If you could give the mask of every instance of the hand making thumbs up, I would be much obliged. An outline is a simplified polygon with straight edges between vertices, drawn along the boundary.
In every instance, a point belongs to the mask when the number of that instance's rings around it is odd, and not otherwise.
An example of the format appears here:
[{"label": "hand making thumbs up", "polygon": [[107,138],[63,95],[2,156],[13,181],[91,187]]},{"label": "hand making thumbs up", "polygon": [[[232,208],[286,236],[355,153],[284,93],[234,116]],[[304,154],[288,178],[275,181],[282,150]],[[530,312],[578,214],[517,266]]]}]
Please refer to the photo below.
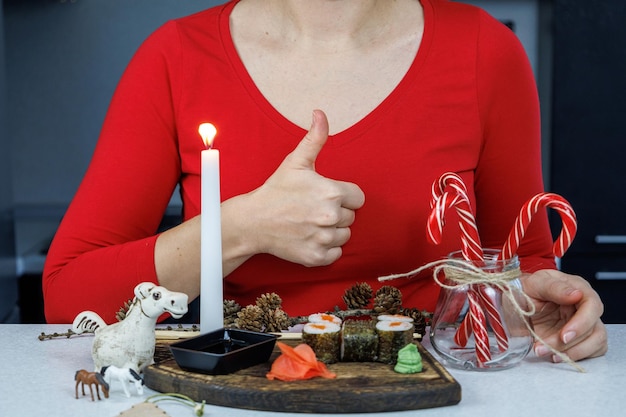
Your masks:
[{"label": "hand making thumbs up", "polygon": [[241,221],[245,218],[248,253],[269,253],[286,260],[308,266],[319,266],[331,264],[341,256],[342,252],[341,246],[349,240],[351,233],[349,228],[355,220],[355,211],[364,204],[364,192],[355,184],[326,178],[316,172],[315,163],[317,157],[327,140],[329,129],[326,115],[318,109],[314,113],[310,130],[291,153],[287,155],[281,164],[261,187],[242,197],[247,200],[245,212],[238,211],[239,224],[243,227]]}]

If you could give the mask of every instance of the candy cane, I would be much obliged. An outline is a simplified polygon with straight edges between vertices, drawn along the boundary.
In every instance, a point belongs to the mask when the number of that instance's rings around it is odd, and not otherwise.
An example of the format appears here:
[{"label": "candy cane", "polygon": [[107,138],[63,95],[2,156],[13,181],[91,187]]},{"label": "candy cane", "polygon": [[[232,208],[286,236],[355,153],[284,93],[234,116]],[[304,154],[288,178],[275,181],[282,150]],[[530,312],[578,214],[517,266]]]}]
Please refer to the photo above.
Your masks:
[{"label": "candy cane", "polygon": [[[459,218],[459,226],[461,230],[462,253],[464,258],[471,261],[482,261],[484,258],[477,227],[466,194],[457,194],[454,198],[450,198],[446,190],[435,203],[429,221],[428,236],[434,244],[441,242],[441,234],[444,222],[443,215],[447,208],[456,207]],[[496,337],[500,351],[505,352],[509,346],[508,337],[494,299],[491,295],[487,293],[487,288],[481,285],[476,292],[480,297],[480,301],[489,317],[489,321]],[[471,333],[469,329],[470,323],[464,319],[455,337],[455,342],[462,347],[467,344],[467,339]]]},{"label": "candy cane", "polygon": [[[508,348],[508,338],[506,331],[502,322],[500,314],[495,305],[494,299],[486,292],[486,288],[484,286],[480,286],[478,290],[470,289],[469,292],[473,292],[478,295],[482,306],[486,312],[489,318],[489,323],[493,329],[497,344],[500,352],[505,352]],[[461,347],[465,347],[474,327],[469,315],[466,315],[464,319],[461,323],[454,336],[454,341],[457,346]]]},{"label": "candy cane", "polygon": [[459,217],[459,226],[461,231],[462,251],[463,255],[466,260],[474,260],[479,261],[483,259],[483,254],[479,236],[475,221],[469,205],[469,201],[459,194],[453,196],[446,190],[434,203],[427,224],[427,237],[430,242],[434,244],[440,244],[442,240],[442,232],[445,221],[445,212],[454,206]]},{"label": "candy cane", "polygon": [[[471,288],[468,293],[469,307],[469,311],[462,322],[454,336],[454,342],[460,347],[465,347],[473,331],[475,335],[475,345],[478,365],[483,363],[491,358],[491,353],[489,349],[489,340],[486,327],[486,321],[482,307],[485,303],[481,293]],[[508,339],[502,327],[500,332],[496,332],[494,327],[494,331],[499,347],[500,351],[504,352],[508,347]],[[497,335],[504,335],[504,340]]]},{"label": "candy cane", "polygon": [[508,348],[508,337],[501,319],[500,313],[497,308],[495,302],[495,296],[488,293],[488,288],[483,285],[480,285],[478,293],[480,296],[483,306],[488,316],[490,324],[493,330],[500,352],[505,352]]},{"label": "candy cane", "polygon": [[[427,235],[430,241],[435,244],[440,244],[444,220],[444,214],[450,207],[455,207],[459,218],[459,225],[461,230],[462,252],[465,259],[471,261],[482,261],[484,257],[474,216],[472,212],[466,186],[461,177],[454,173],[447,172],[431,185],[431,206],[432,210],[428,220]],[[480,286],[477,293],[488,316],[498,344],[499,349],[502,353],[508,349],[508,338],[494,300],[487,292],[485,286]],[[461,324],[455,336],[455,343],[461,347],[465,346],[474,326],[469,319],[469,314]],[[449,192],[445,190],[449,187],[455,191],[454,197],[450,196]]]},{"label": "candy cane", "polygon": [[486,362],[491,359],[491,354],[489,346],[489,338],[487,333],[485,316],[475,292],[471,291],[468,292],[469,306],[470,311],[466,317],[471,317],[470,320],[475,337],[475,345],[477,364],[480,368]]},{"label": "candy cane", "polygon": [[[444,222],[444,214],[450,207],[455,207],[459,218],[459,224],[461,231],[462,251],[465,259],[470,260],[479,261],[483,260],[483,253],[479,235],[469,198],[467,194],[467,189],[463,181],[457,174],[451,173],[445,173],[432,185],[431,206],[432,210],[429,217],[427,225],[427,236],[430,242],[436,244],[441,243],[441,239]],[[449,185],[455,192],[452,194],[445,190]]]},{"label": "candy cane", "polygon": [[[459,219],[459,226],[461,231],[462,251],[463,257],[469,261],[482,261],[484,256],[475,220],[467,193],[467,189],[461,178],[453,173],[445,173],[432,185],[431,204],[432,209],[427,224],[427,237],[432,243],[437,244],[441,243],[445,212],[452,207],[456,209]],[[470,312],[462,323],[455,336],[458,341],[459,346],[465,346],[470,335],[474,331],[477,349],[477,358],[479,362],[490,359],[489,341],[486,329],[486,318],[478,300],[483,298],[485,303],[491,306],[486,308],[497,314],[494,303],[487,298],[478,295],[476,291],[471,288],[472,297],[470,301]],[[454,195],[446,190],[448,186],[453,189]],[[504,338],[507,335],[503,332]]]},{"label": "candy cane", "polygon": [[[461,323],[454,336],[454,341],[457,346],[461,347],[465,347],[472,333],[472,329],[471,316],[468,312]],[[457,315],[460,313],[455,313],[455,319]]]},{"label": "candy cane", "polygon": [[432,184],[431,191],[431,209],[433,206],[435,201],[443,194],[445,190],[448,186],[452,187],[457,195],[460,195],[469,200],[467,197],[467,188],[465,184],[460,176],[456,174],[451,172],[443,173],[440,178]]},{"label": "candy cane", "polygon": [[552,208],[559,212],[562,222],[562,229],[556,241],[554,242],[553,249],[555,256],[562,257],[572,243],[577,230],[577,222],[575,213],[569,202],[558,194],[550,193],[539,193],[526,202],[522,207],[511,231],[502,249],[501,255],[502,259],[510,259],[517,251],[529,225],[534,215],[542,208]]},{"label": "candy cane", "polygon": [[440,244],[442,239],[442,234],[444,223],[445,225],[444,215],[447,210],[455,205],[458,198],[458,196],[454,197],[447,192],[443,192],[440,196],[431,202],[431,211],[427,223],[427,230],[426,228],[428,242],[429,241],[434,244]]}]

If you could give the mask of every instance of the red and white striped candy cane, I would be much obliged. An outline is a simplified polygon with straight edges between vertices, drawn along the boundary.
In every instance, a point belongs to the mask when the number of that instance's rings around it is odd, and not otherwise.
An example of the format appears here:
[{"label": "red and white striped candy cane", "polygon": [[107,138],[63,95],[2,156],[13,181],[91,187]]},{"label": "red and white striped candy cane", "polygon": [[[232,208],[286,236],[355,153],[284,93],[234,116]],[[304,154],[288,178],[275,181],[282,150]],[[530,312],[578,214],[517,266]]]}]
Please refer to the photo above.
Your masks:
[{"label": "red and white striped candy cane", "polygon": [[447,172],[442,174],[438,180],[433,182],[431,189],[431,208],[433,207],[434,203],[444,192],[447,187],[450,187],[454,189],[456,195],[460,195],[469,200],[467,196],[467,188],[464,182],[460,176],[455,173]]},{"label": "red and white striped candy cane", "polygon": [[517,218],[502,249],[501,256],[502,259],[510,259],[517,251],[529,225],[534,215],[542,208],[552,208],[559,212],[562,222],[562,229],[556,241],[554,242],[553,249],[555,256],[562,257],[572,243],[577,230],[577,222],[575,213],[569,202],[560,195],[552,193],[539,193],[530,199],[523,205]]},{"label": "red and white striped candy cane", "polygon": [[491,359],[491,354],[489,344],[489,339],[486,326],[486,321],[477,292],[471,290],[468,292],[469,306],[469,312],[466,318],[469,317],[474,335],[477,364],[478,367],[482,367],[483,364]]},{"label": "red and white striped candy cane", "polygon": [[[459,225],[461,230],[462,252],[465,259],[469,261],[482,261],[484,257],[478,231],[467,192],[467,188],[461,177],[454,173],[447,172],[431,185],[431,213],[429,217],[427,231],[429,240],[436,244],[440,244],[444,220],[444,214],[450,207],[455,207],[459,218]],[[495,299],[488,294],[484,286],[480,286],[477,290],[473,288],[469,291],[475,291],[480,298],[481,302],[489,317],[489,321],[494,332],[500,351],[505,352],[508,348],[508,338],[495,303]],[[474,326],[468,314],[455,335],[455,343],[461,347],[465,346]],[[449,186],[455,192],[452,198],[447,190]],[[482,324],[486,327],[486,323]]]},{"label": "red and white striped candy cane", "polygon": [[[506,331],[502,322],[500,313],[497,308],[495,302],[496,298],[496,294],[490,294],[489,288],[480,284],[478,293],[484,309],[487,314],[489,322],[493,330],[500,352],[505,352],[508,348],[508,338]],[[494,292],[492,288],[492,293]]]},{"label": "red and white striped candy cane", "polygon": [[[482,247],[470,201],[467,192],[467,188],[459,175],[449,172],[444,174],[432,184],[431,206],[432,210],[429,217],[427,225],[427,236],[430,242],[436,244],[440,244],[441,240],[445,212],[450,208],[454,207],[459,217],[459,226],[461,230],[462,252],[465,259],[471,261],[479,261],[483,260],[483,254]],[[448,185],[453,189],[453,193],[446,191]]]},{"label": "red and white striped candy cane", "polygon": [[[472,288],[468,291],[468,297],[471,292],[478,295],[482,305],[489,318],[489,323],[493,329],[497,344],[500,352],[505,352],[508,348],[508,338],[506,331],[502,322],[500,314],[495,304],[495,298],[489,295],[485,286],[481,285],[478,289]],[[461,323],[454,336],[454,342],[460,347],[465,347],[474,328],[470,315],[468,314]]]},{"label": "red and white striped candy cane", "polygon": [[444,192],[437,198],[431,202],[431,211],[428,218],[426,231],[428,241],[434,244],[440,244],[442,240],[443,227],[445,223],[445,212],[456,204],[459,197],[458,196],[454,196],[447,192]]},{"label": "red and white striped candy cane", "polygon": [[[432,186],[431,211],[427,225],[427,238],[433,243],[438,245],[441,241],[444,222],[444,216],[448,209],[455,208],[459,218],[459,226],[461,231],[462,251],[464,259],[471,261],[482,261],[484,256],[475,220],[467,193],[467,189],[462,179],[455,173],[444,173]],[[501,322],[493,300],[481,293],[484,293],[473,288],[468,292],[472,294],[470,301],[470,312],[463,321],[455,336],[455,342],[461,346],[465,346],[473,330],[475,335],[477,352],[477,359],[480,364],[490,358],[489,341],[486,326],[486,318],[478,300],[482,300],[490,317],[494,316],[493,321]],[[498,330],[504,338],[506,345],[504,349],[508,348],[508,340],[501,324]],[[448,187],[452,188],[452,193],[446,191]],[[460,310],[454,313],[460,314]]]}]

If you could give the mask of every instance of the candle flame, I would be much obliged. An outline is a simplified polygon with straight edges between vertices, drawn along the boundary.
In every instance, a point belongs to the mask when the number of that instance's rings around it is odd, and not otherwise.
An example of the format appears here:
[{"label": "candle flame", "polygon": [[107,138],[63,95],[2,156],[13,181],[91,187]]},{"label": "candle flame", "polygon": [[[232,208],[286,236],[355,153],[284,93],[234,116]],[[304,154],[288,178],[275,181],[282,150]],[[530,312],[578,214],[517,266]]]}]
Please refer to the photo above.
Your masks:
[{"label": "candle flame", "polygon": [[199,125],[198,131],[207,149],[210,149],[212,146],[214,138],[217,133],[217,131],[214,125],[210,123],[203,123]]}]

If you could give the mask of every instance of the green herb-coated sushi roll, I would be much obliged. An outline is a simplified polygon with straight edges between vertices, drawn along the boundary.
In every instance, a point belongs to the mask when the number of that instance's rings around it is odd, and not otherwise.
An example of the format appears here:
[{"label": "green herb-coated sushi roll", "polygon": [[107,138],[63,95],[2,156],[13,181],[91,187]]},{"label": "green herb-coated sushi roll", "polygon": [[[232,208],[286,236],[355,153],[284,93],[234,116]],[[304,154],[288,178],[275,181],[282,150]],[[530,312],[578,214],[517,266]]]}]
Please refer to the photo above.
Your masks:
[{"label": "green herb-coated sushi roll", "polygon": [[347,362],[370,362],[376,360],[378,353],[378,335],[376,331],[375,322],[372,318],[366,319],[347,319],[343,321],[342,333],[341,360]]},{"label": "green herb-coated sushi roll", "polygon": [[303,342],[310,346],[315,353],[318,360],[328,364],[338,362],[340,358],[341,328],[338,324],[329,322],[325,323],[308,323],[304,325],[302,332],[302,338]]},{"label": "green herb-coated sushi roll", "polygon": [[393,321],[379,320],[376,325],[379,340],[378,361],[385,363],[392,364],[396,362],[399,350],[407,345],[412,343],[413,339],[413,334],[414,328],[412,322],[402,321]]}]

